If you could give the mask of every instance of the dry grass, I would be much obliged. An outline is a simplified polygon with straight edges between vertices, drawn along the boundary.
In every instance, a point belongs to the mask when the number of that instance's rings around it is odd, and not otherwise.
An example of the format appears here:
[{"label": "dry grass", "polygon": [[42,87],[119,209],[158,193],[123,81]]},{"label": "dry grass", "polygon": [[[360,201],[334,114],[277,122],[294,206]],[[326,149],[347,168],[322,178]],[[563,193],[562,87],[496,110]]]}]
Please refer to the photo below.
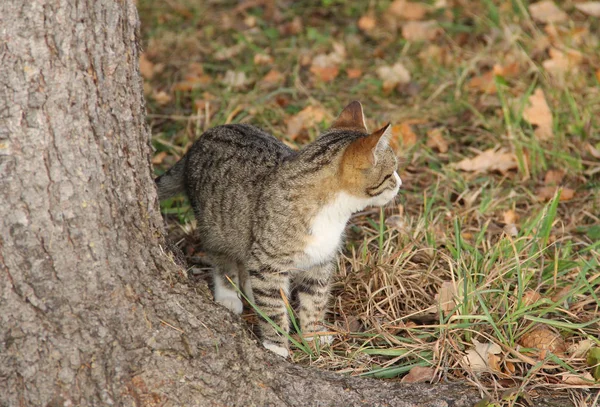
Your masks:
[{"label": "dry grass", "polygon": [[[206,128],[229,122],[250,122],[269,130],[289,144],[297,147],[309,141],[349,100],[362,100],[371,124],[410,122],[415,139],[399,133],[397,142],[404,185],[395,204],[355,215],[347,229],[347,240],[334,285],[330,328],[338,334],[331,347],[314,350],[304,344],[292,355],[293,361],[355,375],[400,378],[416,365],[432,367],[433,380],[465,380],[480,388],[493,405],[524,405],[541,389],[568,390],[577,406],[597,404],[597,382],[590,381],[585,345],[599,347],[600,265],[600,163],[592,148],[600,149],[600,64],[598,20],[580,14],[570,1],[557,2],[569,14],[568,22],[546,26],[530,17],[527,1],[447,1],[448,8],[430,12],[429,17],[440,23],[443,31],[434,41],[406,42],[400,34],[402,22],[386,18],[387,1],[363,2],[316,1],[291,3],[270,9],[271,2],[199,2],[172,0],[159,6],[146,0],[139,0],[143,37],[151,73],[146,76],[149,115],[157,151],[154,162],[159,172],[173,164]],[[503,147],[517,156],[518,168],[500,172],[465,173],[454,167],[457,162],[492,147]],[[537,87],[543,90],[553,115],[551,139],[541,141],[524,116],[528,98]],[[193,260],[201,257],[194,246],[192,215],[184,201],[177,199],[163,203],[163,210],[182,237],[184,252]],[[317,79],[308,62],[318,54],[334,52],[334,40],[345,45],[347,51],[336,79],[326,83]],[[375,68],[401,61],[411,74],[411,83],[385,91]],[[288,133],[288,120],[307,106],[317,106],[325,116],[296,138]],[[581,55],[563,76],[549,71],[550,49],[574,50]],[[558,185],[574,190],[574,196],[560,201],[556,194],[544,199],[539,194],[550,169],[564,174]],[[484,356],[483,368],[475,370],[465,357],[477,341],[498,345],[498,353]],[[512,66],[519,70],[483,82],[498,89],[489,93],[472,78],[484,78],[494,65]],[[438,129],[450,148],[443,153],[427,141],[431,129]],[[356,23],[365,14],[379,19],[376,30],[363,33]],[[227,82],[227,71],[245,73],[248,83],[238,89]],[[273,69],[283,74],[281,81],[271,85],[261,80]],[[255,61],[255,54],[269,54],[273,60],[263,65]],[[349,68],[362,70],[360,78],[349,78]],[[547,338],[531,342],[542,328]],[[246,315],[250,324],[256,316]]]}]

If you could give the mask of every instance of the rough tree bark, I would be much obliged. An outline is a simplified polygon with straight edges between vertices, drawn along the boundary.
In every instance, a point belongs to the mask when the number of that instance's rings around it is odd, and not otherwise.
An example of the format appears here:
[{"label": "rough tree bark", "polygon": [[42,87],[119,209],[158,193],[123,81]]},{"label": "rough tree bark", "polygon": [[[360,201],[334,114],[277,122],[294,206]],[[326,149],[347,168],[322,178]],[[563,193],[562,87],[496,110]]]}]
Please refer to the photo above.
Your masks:
[{"label": "rough tree bark", "polygon": [[207,287],[190,287],[182,277],[183,271],[162,251],[162,225],[150,167],[149,131],[146,123],[141,80],[138,71],[138,18],[133,1],[93,0],[3,0],[0,4],[0,406],[83,406],[112,405],[261,406],[265,405],[322,406],[335,405],[470,406],[480,395],[470,387],[409,385],[348,377],[294,366],[262,350],[240,325],[240,320],[212,303]]}]

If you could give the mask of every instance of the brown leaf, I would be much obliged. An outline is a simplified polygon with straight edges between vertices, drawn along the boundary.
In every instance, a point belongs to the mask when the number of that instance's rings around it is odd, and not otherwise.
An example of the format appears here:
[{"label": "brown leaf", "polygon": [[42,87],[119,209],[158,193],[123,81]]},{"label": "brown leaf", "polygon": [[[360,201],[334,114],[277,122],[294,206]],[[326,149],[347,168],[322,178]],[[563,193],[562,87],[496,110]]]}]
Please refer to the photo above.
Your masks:
[{"label": "brown leaf", "polygon": [[383,89],[386,93],[394,89],[397,85],[409,83],[411,78],[410,72],[406,69],[402,63],[398,62],[391,66],[380,66],[376,71],[379,77],[383,82]]},{"label": "brown leaf", "polygon": [[438,295],[437,294],[439,307],[443,314],[447,314],[453,310],[456,305],[455,298],[456,294],[456,290],[454,284],[450,281],[444,281],[441,286]]},{"label": "brown leaf", "polygon": [[471,368],[474,372],[480,372],[484,371],[488,369],[489,359],[489,354],[495,355],[501,353],[501,347],[495,343],[487,342],[480,342],[473,338],[473,341],[475,347],[466,351],[466,355],[463,359]]},{"label": "brown leaf", "polygon": [[448,143],[444,138],[442,134],[442,128],[436,128],[428,131],[427,134],[428,138],[426,144],[428,148],[437,149],[441,153],[445,153],[449,150]]},{"label": "brown leaf", "polygon": [[238,54],[247,47],[244,42],[240,42],[230,47],[223,48],[214,53],[213,57],[217,60],[222,61],[228,60],[232,58]]},{"label": "brown leaf", "polygon": [[563,287],[558,291],[552,295],[551,300],[551,301],[555,302],[559,302],[566,298],[571,292],[571,291],[573,287],[571,284],[567,284],[567,285]]},{"label": "brown leaf", "polygon": [[474,172],[490,172],[497,171],[504,173],[517,168],[517,161],[515,155],[506,151],[505,149],[489,149],[473,158],[467,158],[455,164],[456,168],[463,171]]},{"label": "brown leaf", "polygon": [[147,57],[145,53],[140,54],[139,63],[139,67],[141,75],[146,79],[150,79],[153,77],[154,73],[154,63],[147,59]]},{"label": "brown leaf", "polygon": [[273,63],[273,57],[267,54],[261,53],[257,53],[256,55],[255,53],[253,60],[255,65],[268,65],[272,63]]},{"label": "brown leaf", "polygon": [[552,113],[546,101],[544,93],[541,88],[537,88],[533,94],[529,98],[528,105],[523,112],[523,118],[533,125],[537,126],[534,132],[537,139],[542,140],[547,140],[553,138]]},{"label": "brown leaf", "polygon": [[525,306],[529,306],[532,305],[541,300],[541,296],[538,292],[531,290],[527,290],[523,295],[522,300]]},{"label": "brown leaf", "polygon": [[441,32],[441,29],[436,20],[428,20],[426,21],[410,21],[406,23],[402,26],[402,36],[408,41],[430,41],[436,38]]},{"label": "brown leaf", "polygon": [[[559,187],[551,186],[544,186],[546,187],[541,187],[537,189],[537,198],[541,201],[548,201],[554,198],[555,194]],[[559,201],[568,201],[574,198],[575,192],[574,190],[569,188],[563,187],[560,194]]]},{"label": "brown leaf", "polygon": [[388,12],[397,17],[407,20],[422,20],[428,11],[428,7],[424,4],[411,2],[404,0],[395,0],[389,5]]},{"label": "brown leaf", "polygon": [[417,141],[417,137],[413,130],[412,130],[410,121],[406,121],[399,124],[392,126],[392,138],[390,144],[395,151],[399,147],[397,141],[400,140],[403,146],[408,147],[415,145]]},{"label": "brown leaf", "polygon": [[545,173],[544,184],[547,185],[559,185],[562,181],[566,173],[562,170],[548,170],[546,174]]},{"label": "brown leaf", "polygon": [[414,366],[409,372],[408,374],[404,376],[401,380],[402,383],[418,383],[431,382],[433,379],[435,371],[434,369],[430,367],[418,366]]},{"label": "brown leaf", "polygon": [[484,93],[493,94],[497,92],[495,80],[495,76],[500,76],[506,78],[510,78],[517,77],[520,72],[520,68],[518,62],[513,63],[503,66],[498,64],[494,65],[493,69],[480,76],[474,77],[469,81],[468,86],[473,89],[478,90]]},{"label": "brown leaf", "polygon": [[541,1],[536,3],[529,5],[529,11],[533,19],[534,19],[542,23],[553,23],[566,21],[568,18],[567,14],[556,6],[556,4],[552,1]]},{"label": "brown leaf", "polygon": [[171,101],[172,99],[170,95],[164,91],[160,90],[162,91],[154,92],[153,95],[152,95],[155,101],[160,105],[165,105]]},{"label": "brown leaf", "polygon": [[598,1],[589,1],[587,2],[575,4],[575,8],[587,15],[595,17],[600,17],[600,2]]},{"label": "brown leaf", "polygon": [[153,165],[161,165],[164,159],[167,155],[167,153],[165,150],[154,155],[151,161]]},{"label": "brown leaf", "polygon": [[280,84],[284,79],[284,75],[276,69],[273,69],[267,73],[261,80],[261,84],[266,86],[267,87],[274,86]]},{"label": "brown leaf", "polygon": [[172,91],[182,91],[184,92],[199,88],[203,86],[212,82],[212,78],[204,73],[202,64],[193,62],[187,66],[183,80],[172,85]]},{"label": "brown leaf", "polygon": [[595,75],[597,80],[600,82],[600,67],[597,71],[596,69]]},{"label": "brown leaf", "polygon": [[362,16],[358,21],[358,25],[359,29],[366,32],[370,31],[376,27],[377,23],[375,19],[371,14],[369,14]]},{"label": "brown leaf", "polygon": [[587,386],[594,385],[596,382],[594,378],[590,372],[583,372],[582,374],[566,373],[562,373],[561,375],[563,383],[573,385],[582,385]]},{"label": "brown leaf", "polygon": [[307,107],[294,116],[287,120],[287,134],[291,140],[295,140],[300,135],[303,130],[316,125],[323,121],[326,116],[326,113],[324,109],[318,106],[307,106]]},{"label": "brown leaf", "polygon": [[363,72],[361,69],[357,68],[349,68],[345,70],[349,79],[356,79],[361,77]]},{"label": "brown leaf", "polygon": [[248,79],[244,71],[239,71],[227,70],[224,77],[222,82],[226,85],[231,87],[235,89],[236,88],[242,88],[248,83]]},{"label": "brown leaf", "polygon": [[543,61],[542,64],[545,70],[555,77],[563,80],[566,74],[571,74],[583,61],[583,54],[577,50],[569,49],[564,51],[564,52],[555,48],[550,48],[549,53],[550,59]]},{"label": "brown leaf", "polygon": [[533,348],[539,351],[549,351],[558,356],[564,356],[566,349],[565,343],[561,336],[544,326],[540,326],[525,334],[518,341],[520,345],[526,348]]},{"label": "brown leaf", "polygon": [[505,224],[516,224],[518,221],[519,217],[514,210],[510,209],[512,210],[508,210],[503,213],[503,219]]},{"label": "brown leaf", "polygon": [[339,69],[337,66],[333,66],[321,67],[313,65],[310,69],[310,72],[314,74],[318,78],[322,81],[327,82],[331,81],[337,77],[339,73]]}]

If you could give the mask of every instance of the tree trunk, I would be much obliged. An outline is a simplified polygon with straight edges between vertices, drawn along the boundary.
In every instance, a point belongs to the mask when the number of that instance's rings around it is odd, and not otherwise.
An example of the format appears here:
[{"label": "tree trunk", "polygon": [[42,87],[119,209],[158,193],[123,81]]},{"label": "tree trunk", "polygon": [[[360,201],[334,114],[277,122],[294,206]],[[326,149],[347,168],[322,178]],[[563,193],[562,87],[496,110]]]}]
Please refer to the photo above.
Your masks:
[{"label": "tree trunk", "polygon": [[133,1],[93,0],[3,0],[0,4],[0,390],[0,406],[184,405],[189,406],[309,406],[350,405],[439,406],[471,406],[480,396],[473,388],[453,385],[408,385],[349,377],[294,366],[262,350],[241,325],[239,319],[212,303],[207,287],[190,287],[183,272],[163,250],[162,225],[150,165],[149,131],[146,125],[142,85],[138,70],[138,18]]}]

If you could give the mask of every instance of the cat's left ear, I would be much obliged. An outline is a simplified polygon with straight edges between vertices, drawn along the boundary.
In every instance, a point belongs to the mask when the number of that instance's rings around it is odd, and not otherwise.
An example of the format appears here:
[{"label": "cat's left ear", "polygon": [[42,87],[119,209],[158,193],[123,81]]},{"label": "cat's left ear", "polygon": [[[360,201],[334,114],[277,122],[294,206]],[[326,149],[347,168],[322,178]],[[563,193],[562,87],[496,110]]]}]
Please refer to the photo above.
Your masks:
[{"label": "cat's left ear", "polygon": [[367,138],[369,146],[371,150],[370,161],[372,165],[376,165],[379,155],[382,154],[388,148],[389,144],[392,134],[392,127],[389,122],[380,129],[370,134]]},{"label": "cat's left ear", "polygon": [[359,131],[364,133],[368,133],[366,126],[364,114],[363,109],[361,103],[357,101],[353,101],[347,106],[343,110],[339,116],[334,122],[331,127],[333,129],[339,129],[352,130]]}]

